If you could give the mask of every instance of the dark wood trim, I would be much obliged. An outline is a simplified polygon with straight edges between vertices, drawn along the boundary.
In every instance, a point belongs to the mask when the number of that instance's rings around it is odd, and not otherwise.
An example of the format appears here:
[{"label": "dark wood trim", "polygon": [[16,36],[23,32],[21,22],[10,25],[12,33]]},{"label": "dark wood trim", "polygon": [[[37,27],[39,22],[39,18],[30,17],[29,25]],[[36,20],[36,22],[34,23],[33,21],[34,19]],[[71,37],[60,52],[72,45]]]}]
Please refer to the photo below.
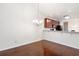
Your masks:
[{"label": "dark wood trim", "polygon": [[[53,26],[58,24],[59,21],[54,20],[49,18],[45,18],[44,21],[44,28],[53,28]],[[48,19],[50,22],[47,22]]]}]

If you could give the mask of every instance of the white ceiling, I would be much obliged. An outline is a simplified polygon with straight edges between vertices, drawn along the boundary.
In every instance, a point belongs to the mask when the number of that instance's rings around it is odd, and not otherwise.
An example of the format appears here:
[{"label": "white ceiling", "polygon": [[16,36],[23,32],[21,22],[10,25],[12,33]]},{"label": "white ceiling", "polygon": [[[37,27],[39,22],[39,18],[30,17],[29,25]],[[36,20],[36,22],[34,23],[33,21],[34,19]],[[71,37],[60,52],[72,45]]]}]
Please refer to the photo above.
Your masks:
[{"label": "white ceiling", "polygon": [[39,6],[39,16],[48,17],[50,18],[62,20],[64,15],[70,15],[72,19],[73,18],[79,18],[79,4],[77,3],[40,3]]}]

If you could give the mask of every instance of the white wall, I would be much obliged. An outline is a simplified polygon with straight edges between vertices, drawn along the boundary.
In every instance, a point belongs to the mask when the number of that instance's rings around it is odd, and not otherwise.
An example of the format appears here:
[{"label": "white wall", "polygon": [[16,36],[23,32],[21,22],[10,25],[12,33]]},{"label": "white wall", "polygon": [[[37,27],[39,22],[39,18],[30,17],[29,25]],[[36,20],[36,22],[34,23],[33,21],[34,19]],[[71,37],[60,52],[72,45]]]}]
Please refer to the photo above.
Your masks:
[{"label": "white wall", "polygon": [[76,19],[70,19],[68,22],[69,27],[68,25],[68,27],[69,31],[74,30],[76,31],[74,32],[79,32],[79,18],[74,18]]},{"label": "white wall", "polygon": [[62,27],[64,28],[63,24],[64,22],[68,22],[68,32],[72,32],[70,31],[75,30],[75,32],[79,32],[79,18],[78,17],[76,18],[72,18],[67,20],[63,20],[61,23]]},{"label": "white wall", "polygon": [[40,37],[41,31],[37,30],[40,29],[34,25],[32,21],[34,19],[37,17],[37,8],[38,4],[26,4],[22,3],[24,4],[0,4],[0,50],[3,50],[15,47],[20,45],[27,44],[31,42],[40,40],[40,38],[41,36]]},{"label": "white wall", "polygon": [[79,33],[71,33],[59,32],[48,31],[44,31],[43,34],[43,38],[47,40],[55,42],[61,44],[75,48],[79,49]]}]

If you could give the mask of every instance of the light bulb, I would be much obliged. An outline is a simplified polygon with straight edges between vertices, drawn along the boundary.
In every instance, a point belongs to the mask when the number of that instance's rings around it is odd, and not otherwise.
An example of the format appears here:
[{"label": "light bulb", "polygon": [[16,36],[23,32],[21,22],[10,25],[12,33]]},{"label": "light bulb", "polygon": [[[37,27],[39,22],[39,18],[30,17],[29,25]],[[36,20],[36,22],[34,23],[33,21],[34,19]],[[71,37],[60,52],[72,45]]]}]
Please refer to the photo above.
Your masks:
[{"label": "light bulb", "polygon": [[65,19],[69,19],[72,18],[68,15],[65,15],[64,17]]}]

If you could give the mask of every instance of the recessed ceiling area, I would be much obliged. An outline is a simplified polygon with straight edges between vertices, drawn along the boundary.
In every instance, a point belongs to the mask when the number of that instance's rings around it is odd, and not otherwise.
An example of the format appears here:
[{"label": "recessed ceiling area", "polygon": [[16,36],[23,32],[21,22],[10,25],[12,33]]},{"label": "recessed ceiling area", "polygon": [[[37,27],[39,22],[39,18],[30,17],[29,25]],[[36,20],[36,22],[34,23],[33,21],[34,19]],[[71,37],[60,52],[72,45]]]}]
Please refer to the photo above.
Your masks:
[{"label": "recessed ceiling area", "polygon": [[77,3],[39,3],[39,16],[41,16],[55,19],[58,20],[56,19],[61,20],[63,19],[63,16],[68,15],[70,15],[72,19],[73,18],[79,18],[79,4]]}]

